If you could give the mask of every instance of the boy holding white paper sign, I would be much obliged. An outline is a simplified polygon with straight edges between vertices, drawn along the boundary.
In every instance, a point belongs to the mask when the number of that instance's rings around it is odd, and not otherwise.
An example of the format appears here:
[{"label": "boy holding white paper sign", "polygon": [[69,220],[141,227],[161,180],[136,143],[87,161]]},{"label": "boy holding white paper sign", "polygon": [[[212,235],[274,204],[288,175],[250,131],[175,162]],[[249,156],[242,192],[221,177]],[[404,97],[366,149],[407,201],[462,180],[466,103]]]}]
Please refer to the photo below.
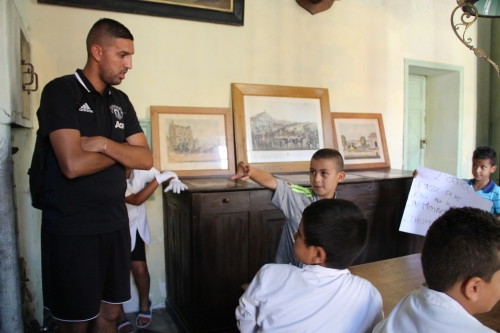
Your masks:
[{"label": "boy holding white paper sign", "polygon": [[423,167],[419,167],[412,184],[401,222],[400,231],[416,234],[424,236],[432,223],[445,212],[451,208],[456,207],[475,207],[489,212],[493,202],[475,193],[474,189],[470,187],[467,182],[449,174]]},{"label": "boy holding white paper sign", "polygon": [[495,184],[490,178],[490,175],[495,172],[497,168],[496,163],[497,156],[495,150],[489,146],[480,146],[473,152],[472,165],[472,172],[474,179],[466,180],[470,186],[479,195],[493,202],[493,206],[489,212],[498,217],[500,214],[500,187]]}]

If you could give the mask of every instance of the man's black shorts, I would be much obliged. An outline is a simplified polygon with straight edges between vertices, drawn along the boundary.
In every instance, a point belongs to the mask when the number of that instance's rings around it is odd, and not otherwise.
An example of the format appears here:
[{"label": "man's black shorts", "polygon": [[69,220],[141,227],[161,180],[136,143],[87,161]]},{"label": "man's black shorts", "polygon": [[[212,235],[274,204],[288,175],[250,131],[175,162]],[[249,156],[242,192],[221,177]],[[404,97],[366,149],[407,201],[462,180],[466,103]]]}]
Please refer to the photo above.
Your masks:
[{"label": "man's black shorts", "polygon": [[72,322],[87,321],[96,317],[99,313],[101,302],[116,304],[127,302],[130,298],[130,233],[128,225],[118,230],[98,235],[66,235],[52,234],[42,230],[41,244],[42,250],[42,270],[44,305],[51,313],[53,317],[59,320]]}]

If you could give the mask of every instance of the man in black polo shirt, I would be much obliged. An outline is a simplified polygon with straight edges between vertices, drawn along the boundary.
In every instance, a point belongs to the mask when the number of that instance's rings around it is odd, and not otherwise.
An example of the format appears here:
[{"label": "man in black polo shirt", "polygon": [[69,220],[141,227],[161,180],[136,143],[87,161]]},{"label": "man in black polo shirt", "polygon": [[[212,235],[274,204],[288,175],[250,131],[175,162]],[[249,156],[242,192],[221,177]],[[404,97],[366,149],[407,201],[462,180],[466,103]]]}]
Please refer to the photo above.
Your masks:
[{"label": "man in black polo shirt", "polygon": [[116,320],[122,303],[130,300],[130,236],[124,196],[126,188],[125,167],[136,169],[150,169],[152,165],[152,156],[133,107],[126,95],[111,86],[120,84],[128,70],[132,68],[132,56],[134,52],[133,37],[128,29],[120,23],[110,19],[100,19],[91,29],[87,37],[87,62],[83,70],[77,70],[75,74],[57,78],[46,85],[42,94],[38,116],[41,135],[49,147],[45,168],[44,191],[42,202],[42,265],[44,305],[59,322],[59,332],[116,332]]}]

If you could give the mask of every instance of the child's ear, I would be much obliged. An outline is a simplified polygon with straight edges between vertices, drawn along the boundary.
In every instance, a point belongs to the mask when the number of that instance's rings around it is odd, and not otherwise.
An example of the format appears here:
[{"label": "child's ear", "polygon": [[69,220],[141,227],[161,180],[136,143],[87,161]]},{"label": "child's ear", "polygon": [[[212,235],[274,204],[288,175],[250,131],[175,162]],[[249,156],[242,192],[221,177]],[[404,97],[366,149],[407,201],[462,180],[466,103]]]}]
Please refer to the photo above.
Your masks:
[{"label": "child's ear", "polygon": [[492,169],[492,173],[496,171],[497,167],[497,165],[493,165],[495,166],[492,166],[491,171]]},{"label": "child's ear", "polygon": [[319,246],[315,246],[314,249],[312,261],[314,265],[315,264],[321,265],[325,263],[326,261],[326,254],[325,250],[321,247]]},{"label": "child's ear", "polygon": [[342,182],[345,178],[346,175],[344,171],[340,171],[342,172],[339,172],[337,178],[338,176],[338,183]]},{"label": "child's ear", "polygon": [[483,281],[481,278],[477,277],[472,277],[462,283],[462,286],[461,291],[464,297],[471,301],[471,302],[475,302],[479,299],[480,289]]}]

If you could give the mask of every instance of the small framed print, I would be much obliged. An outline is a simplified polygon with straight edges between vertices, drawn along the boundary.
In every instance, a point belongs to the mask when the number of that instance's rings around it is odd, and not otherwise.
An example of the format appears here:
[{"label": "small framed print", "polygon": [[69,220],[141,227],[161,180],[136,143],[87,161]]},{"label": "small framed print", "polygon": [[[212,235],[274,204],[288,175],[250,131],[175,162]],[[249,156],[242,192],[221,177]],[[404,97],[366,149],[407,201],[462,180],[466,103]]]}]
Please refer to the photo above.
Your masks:
[{"label": "small framed print", "polygon": [[151,115],[154,167],[161,171],[171,170],[183,177],[217,176],[224,175],[231,175],[235,174],[234,142],[231,109],[225,108],[181,107],[163,106],[151,106]]},{"label": "small framed print", "polygon": [[348,170],[378,168],[390,168],[390,162],[382,118],[382,115],[377,113],[332,113],[331,116],[334,135],[334,147],[343,155],[344,161],[344,169]]}]

